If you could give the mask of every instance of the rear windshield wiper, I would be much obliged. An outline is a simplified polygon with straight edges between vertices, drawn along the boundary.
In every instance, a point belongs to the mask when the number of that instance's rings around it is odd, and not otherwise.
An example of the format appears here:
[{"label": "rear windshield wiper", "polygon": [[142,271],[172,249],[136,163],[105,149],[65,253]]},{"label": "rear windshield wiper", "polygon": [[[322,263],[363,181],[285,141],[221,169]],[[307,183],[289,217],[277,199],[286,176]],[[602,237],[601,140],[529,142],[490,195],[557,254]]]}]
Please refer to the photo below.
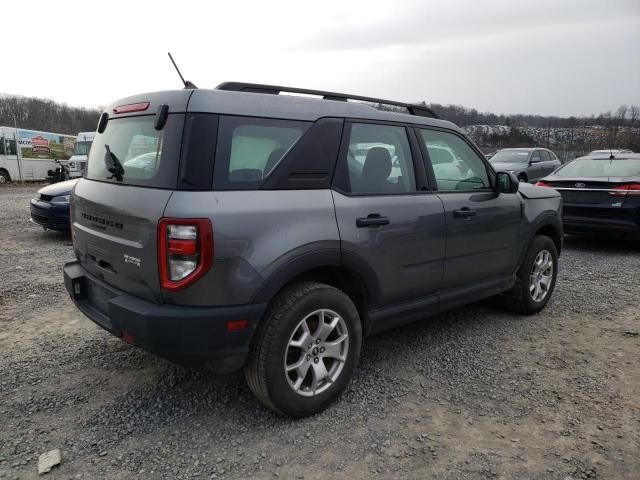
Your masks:
[{"label": "rear windshield wiper", "polygon": [[122,182],[123,180],[124,168],[122,164],[115,154],[111,152],[109,145],[105,144],[106,153],[104,157],[104,162],[107,169],[112,175],[106,179],[111,179],[115,178],[117,181]]}]

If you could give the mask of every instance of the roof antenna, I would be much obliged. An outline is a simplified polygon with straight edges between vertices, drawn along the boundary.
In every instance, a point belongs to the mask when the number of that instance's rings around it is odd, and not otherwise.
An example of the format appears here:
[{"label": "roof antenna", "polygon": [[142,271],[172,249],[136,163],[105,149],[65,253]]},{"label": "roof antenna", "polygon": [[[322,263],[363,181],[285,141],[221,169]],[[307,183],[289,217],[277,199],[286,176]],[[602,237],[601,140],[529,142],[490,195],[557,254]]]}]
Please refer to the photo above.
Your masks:
[{"label": "roof antenna", "polygon": [[181,79],[184,85],[185,90],[186,89],[195,89],[199,88],[196,85],[189,81],[184,79],[179,69],[170,52],[168,52],[168,55],[173,65]]}]

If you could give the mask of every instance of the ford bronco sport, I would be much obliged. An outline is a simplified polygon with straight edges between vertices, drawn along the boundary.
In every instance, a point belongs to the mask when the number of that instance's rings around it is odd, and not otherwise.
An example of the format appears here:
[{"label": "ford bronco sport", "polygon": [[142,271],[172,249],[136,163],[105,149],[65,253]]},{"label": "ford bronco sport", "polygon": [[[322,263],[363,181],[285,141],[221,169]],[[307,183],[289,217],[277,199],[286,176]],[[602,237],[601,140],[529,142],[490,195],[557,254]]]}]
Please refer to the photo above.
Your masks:
[{"label": "ford bronco sport", "polygon": [[[84,177],[75,186],[71,206],[73,242],[76,259],[63,267],[66,287],[78,308],[101,327],[128,342],[179,363],[196,364],[226,372],[243,368],[250,388],[262,403],[283,414],[299,418],[325,409],[346,386],[358,361],[364,336],[498,294],[506,306],[525,315],[538,312],[547,304],[554,290],[562,241],[561,197],[552,189],[522,184],[510,173],[495,173],[488,161],[456,125],[437,119],[427,107],[333,93],[263,85],[226,83],[213,90],[188,89],[144,94],[116,101],[102,113]],[[390,104],[409,112],[383,111],[348,99]],[[309,95],[281,95],[287,92]]]}]

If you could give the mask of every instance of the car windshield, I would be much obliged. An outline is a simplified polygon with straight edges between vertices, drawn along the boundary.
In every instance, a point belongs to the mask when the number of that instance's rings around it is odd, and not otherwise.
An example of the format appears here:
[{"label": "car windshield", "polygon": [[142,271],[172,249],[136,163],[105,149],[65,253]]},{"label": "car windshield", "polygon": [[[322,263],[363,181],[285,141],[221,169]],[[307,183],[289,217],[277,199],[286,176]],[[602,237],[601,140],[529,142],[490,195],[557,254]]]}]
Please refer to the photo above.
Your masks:
[{"label": "car windshield", "polygon": [[504,150],[498,152],[488,160],[492,163],[500,162],[511,163],[526,163],[530,152],[526,150]]},{"label": "car windshield", "polygon": [[557,171],[554,175],[560,177],[625,177],[640,176],[640,159],[616,159],[612,160],[606,159],[586,159],[578,159],[573,161]]}]

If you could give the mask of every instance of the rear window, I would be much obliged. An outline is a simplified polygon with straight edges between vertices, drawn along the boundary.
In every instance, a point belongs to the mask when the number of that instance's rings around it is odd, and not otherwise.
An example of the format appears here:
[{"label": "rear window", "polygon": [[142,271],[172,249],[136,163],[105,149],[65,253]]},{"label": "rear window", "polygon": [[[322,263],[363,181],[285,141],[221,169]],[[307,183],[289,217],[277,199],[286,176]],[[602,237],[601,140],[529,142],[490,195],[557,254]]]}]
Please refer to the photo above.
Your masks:
[{"label": "rear window", "polygon": [[554,175],[560,177],[625,177],[640,176],[640,159],[616,159],[612,160],[606,159],[577,159],[556,171]]},{"label": "rear window", "polygon": [[[104,132],[96,135],[90,153],[87,169],[87,178],[92,180],[161,188],[175,188],[184,115],[169,115],[163,130],[157,131],[154,127],[155,116],[126,117],[110,119]],[[108,170],[105,161],[108,149],[117,158],[124,170],[121,181],[113,176]]]},{"label": "rear window", "polygon": [[220,121],[215,164],[214,169],[214,190],[242,190],[259,188],[280,161],[302,136],[311,123],[307,122],[241,117],[221,116]]}]

